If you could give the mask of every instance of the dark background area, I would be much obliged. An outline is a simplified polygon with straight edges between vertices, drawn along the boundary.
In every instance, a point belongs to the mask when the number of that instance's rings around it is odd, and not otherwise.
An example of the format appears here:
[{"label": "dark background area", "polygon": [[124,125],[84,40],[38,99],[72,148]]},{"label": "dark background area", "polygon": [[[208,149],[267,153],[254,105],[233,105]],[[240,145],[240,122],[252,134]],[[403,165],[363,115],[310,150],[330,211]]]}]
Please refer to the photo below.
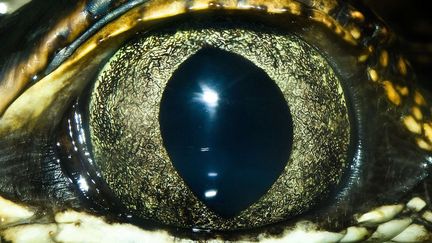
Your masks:
[{"label": "dark background area", "polygon": [[364,0],[365,4],[369,7],[388,24],[390,28],[400,36],[402,41],[402,51],[410,61],[417,74],[420,81],[430,90],[432,90],[432,11],[430,7],[430,1],[424,0]]},{"label": "dark background area", "polygon": [[432,15],[430,6],[428,1],[419,0],[415,1],[403,0],[363,0],[369,6],[380,16],[397,32],[403,35],[408,40],[421,42],[432,41]]}]

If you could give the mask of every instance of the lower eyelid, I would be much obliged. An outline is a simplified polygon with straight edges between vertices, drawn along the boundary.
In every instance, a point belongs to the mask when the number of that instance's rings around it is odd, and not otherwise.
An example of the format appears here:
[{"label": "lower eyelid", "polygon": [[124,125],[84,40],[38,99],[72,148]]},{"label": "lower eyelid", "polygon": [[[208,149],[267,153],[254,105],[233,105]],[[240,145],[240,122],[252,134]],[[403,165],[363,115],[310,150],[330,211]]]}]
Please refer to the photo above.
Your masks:
[{"label": "lower eyelid", "polygon": [[[359,216],[358,222],[365,218],[377,221],[366,225],[356,224],[341,231],[335,232],[320,230],[318,226],[308,222],[297,223],[295,227],[285,230],[280,236],[268,238],[263,234],[257,235],[252,238],[236,238],[236,240],[255,240],[276,242],[292,242],[305,241],[313,243],[326,242],[362,242],[370,237],[377,241],[392,239],[397,242],[425,242],[430,239],[430,234],[424,226],[416,223],[416,220],[425,220],[430,221],[432,213],[424,209],[426,204],[421,198],[415,197],[410,200],[404,205],[385,205]],[[70,242],[93,241],[114,242],[123,241],[140,242],[145,239],[154,242],[160,242],[183,241],[184,239],[171,236],[169,232],[163,231],[146,231],[129,224],[110,223],[101,218],[70,210],[55,214],[54,222],[47,224],[27,224],[10,227],[0,232],[0,236],[6,240],[14,242],[27,239],[26,235],[31,235],[31,241],[66,241]],[[1,226],[25,222],[35,216],[31,209],[13,203],[0,197],[0,211]],[[406,213],[401,213],[403,208]],[[406,217],[411,216],[414,220]],[[385,220],[382,216],[386,216]]]}]

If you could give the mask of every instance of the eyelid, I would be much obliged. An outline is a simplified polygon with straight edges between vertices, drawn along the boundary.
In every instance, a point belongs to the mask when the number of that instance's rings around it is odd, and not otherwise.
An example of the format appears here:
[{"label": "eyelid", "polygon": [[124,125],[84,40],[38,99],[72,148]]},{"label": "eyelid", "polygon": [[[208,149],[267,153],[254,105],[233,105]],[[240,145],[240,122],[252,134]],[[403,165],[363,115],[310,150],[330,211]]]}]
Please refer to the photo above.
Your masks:
[{"label": "eyelid", "polygon": [[[115,1],[105,1],[101,3],[97,0],[78,2],[73,8],[66,12],[60,10],[61,17],[60,21],[51,24],[51,20],[56,20],[55,16],[50,16],[50,21],[36,32],[44,32],[40,38],[24,36],[23,38],[28,39],[35,44],[28,48],[21,49],[19,54],[12,54],[7,61],[0,73],[0,95],[2,98],[0,101],[0,118],[8,107],[26,88],[32,81],[36,81],[40,73],[45,70],[44,75],[50,72],[59,65],[59,56],[65,57],[70,55],[75,49],[71,48],[74,43],[87,39],[89,35],[100,28],[105,23],[115,18],[129,9],[145,1],[146,0],[134,0],[123,4],[117,8],[118,3]],[[32,7],[33,1],[23,7],[28,8]],[[55,56],[51,62],[50,61],[51,56]],[[65,49],[57,53],[61,48]],[[116,8],[111,12],[111,8]],[[64,59],[60,58],[61,62]]]},{"label": "eyelid", "polygon": [[[116,12],[120,14],[129,8],[134,7],[116,20],[102,28],[100,32],[85,42],[84,46],[80,46],[75,52],[81,54],[71,56],[77,59],[85,53],[89,52],[102,43],[114,38],[118,38],[140,25],[156,20],[170,17],[186,13],[218,9],[242,11],[259,11],[271,14],[281,14],[302,15],[304,10],[309,15],[308,17],[314,21],[322,24],[338,35],[347,42],[353,45],[357,44],[355,37],[335,20],[327,15],[337,4],[333,1],[323,1],[319,6],[310,6],[294,1],[264,1],[260,0],[242,1],[220,1],[216,3],[208,0],[186,1],[152,1],[135,8],[143,0],[139,0],[126,4]],[[3,98],[0,102],[0,117],[4,113],[10,104],[23,92],[30,81],[45,69],[51,70],[52,66],[48,62],[51,55],[64,46],[80,38],[86,38],[86,34],[81,36],[85,29],[89,27],[100,12],[96,10],[89,11],[89,5],[79,4],[79,6],[47,33],[30,53],[31,58],[3,71],[3,79],[0,85],[0,94]],[[99,22],[94,25],[93,31],[107,19]],[[63,55],[67,55],[74,49],[65,49]],[[108,15],[107,18],[113,18],[117,15]],[[60,60],[54,60],[54,65]]]},{"label": "eyelid", "polygon": [[10,104],[25,88],[29,83],[32,78],[45,68],[51,54],[55,52],[59,48],[69,43],[81,34],[88,26],[90,24],[87,12],[85,11],[85,5],[81,3],[60,21],[53,26],[50,26],[50,30],[46,33],[31,47],[33,49],[23,51],[23,53],[28,52],[28,54],[20,54],[15,56],[11,56],[9,62],[5,70],[1,70],[0,91],[0,95],[2,98],[0,101],[0,117]]}]

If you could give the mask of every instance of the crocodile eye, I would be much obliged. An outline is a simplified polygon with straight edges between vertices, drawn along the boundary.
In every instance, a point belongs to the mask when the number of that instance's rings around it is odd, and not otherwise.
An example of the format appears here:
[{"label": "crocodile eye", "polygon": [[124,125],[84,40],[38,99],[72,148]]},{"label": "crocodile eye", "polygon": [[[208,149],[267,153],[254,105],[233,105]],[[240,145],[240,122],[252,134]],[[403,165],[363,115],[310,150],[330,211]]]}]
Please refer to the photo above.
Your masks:
[{"label": "crocodile eye", "polygon": [[[261,1],[181,2],[135,1],[128,3],[91,1],[66,8],[57,22],[45,24],[36,35],[27,37],[36,43],[19,53],[6,49],[2,62],[0,94],[5,98],[0,102],[0,163],[5,165],[0,183],[0,195],[31,204],[46,214],[46,205],[56,208],[53,214],[67,207],[106,217],[113,221],[133,223],[145,230],[159,228],[181,237],[192,238],[220,237],[230,239],[240,235],[253,238],[260,234],[277,235],[301,220],[312,221],[329,230],[337,230],[350,224],[346,216],[385,203],[393,203],[427,177],[432,146],[432,127],[428,93],[417,86],[409,64],[397,51],[398,43],[386,27],[371,15],[365,14],[348,4],[331,1],[296,2]],[[26,173],[12,173],[12,163]]]},{"label": "crocodile eye", "polygon": [[[305,212],[324,198],[337,187],[347,166],[350,131],[348,110],[340,81],[327,61],[308,44],[295,35],[273,31],[268,27],[231,21],[225,22],[212,20],[206,24],[203,18],[197,28],[191,23],[152,32],[129,42],[117,51],[100,71],[93,86],[67,120],[59,148],[62,162],[72,176],[79,170],[77,182],[89,171],[83,168],[92,167],[102,184],[94,187],[110,188],[105,193],[115,198],[135,217],[181,227],[229,230],[262,226],[281,221]],[[79,157],[88,150],[90,162],[81,167],[74,166],[68,156]],[[74,144],[80,143],[82,137],[86,137],[83,151],[74,151]],[[89,182],[95,176],[88,176]]]}]

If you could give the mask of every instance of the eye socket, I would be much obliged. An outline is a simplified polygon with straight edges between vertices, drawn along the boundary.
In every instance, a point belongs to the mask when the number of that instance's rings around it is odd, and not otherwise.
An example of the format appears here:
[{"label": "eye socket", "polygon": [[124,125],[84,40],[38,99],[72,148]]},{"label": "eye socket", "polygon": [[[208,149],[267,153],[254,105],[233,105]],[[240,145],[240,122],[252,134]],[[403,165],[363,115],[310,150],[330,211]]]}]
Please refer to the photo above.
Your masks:
[{"label": "eye socket", "polygon": [[[335,55],[338,57],[329,57],[329,53],[331,53],[335,51],[336,54],[338,52],[334,50],[334,46],[333,45],[333,49],[329,50],[325,50],[318,48],[325,53],[324,56],[329,59],[329,62],[333,64],[340,64],[338,65],[334,65],[337,67],[334,69],[337,69],[339,74],[345,78],[351,75],[349,75],[342,73],[348,69],[343,70],[345,68],[338,66],[342,64],[341,63],[340,61],[347,56],[339,55],[341,56]],[[382,98],[382,94],[378,92],[369,86],[365,88],[359,88],[351,83],[347,86],[355,86],[355,87],[352,88],[356,91],[352,93],[358,92],[362,94],[365,97],[370,96],[374,101],[378,100],[383,101],[387,101],[384,99],[380,99]],[[397,108],[394,113],[388,112],[390,115],[386,119],[382,117],[379,118],[390,123],[391,123],[391,125],[387,127],[396,127],[397,129],[397,125],[394,125],[398,122],[391,122],[398,120],[394,118],[397,118],[399,115],[399,109]],[[391,90],[392,84],[386,83],[384,84],[388,84],[385,86],[387,94],[386,92],[385,95],[389,96],[390,102],[397,101],[397,98],[396,100],[391,98],[391,97],[395,98],[391,94]],[[407,134],[403,132],[398,133],[393,136],[397,139],[395,140],[400,140],[400,137],[404,137],[402,136]],[[420,152],[419,152],[417,157],[414,159],[417,161],[423,161],[421,157],[425,154]],[[386,102],[382,107],[376,109],[377,111],[381,111],[386,110],[387,104]],[[417,153],[417,148],[409,147],[408,151],[409,149],[413,154]],[[387,146],[392,146],[397,148],[398,147],[391,143],[386,142],[388,143],[383,144]],[[357,73],[356,74],[354,70],[351,74],[352,77],[356,77]],[[373,143],[369,142],[365,145],[373,146],[371,144]],[[368,125],[371,127],[375,126],[378,127],[374,122],[374,125]],[[314,38],[308,37],[304,38],[310,40]],[[354,99],[353,103],[358,102],[358,100]],[[369,161],[374,161],[374,159],[368,158]],[[322,45],[318,44],[317,45],[318,47],[322,47]],[[372,80],[374,76],[370,74],[372,72],[368,73],[371,75]],[[365,102],[361,105],[369,104]],[[394,61],[390,61],[390,63],[395,63]],[[402,156],[398,156],[403,159],[403,154]],[[373,168],[373,166],[369,166],[369,168]],[[394,87],[395,90],[398,87]],[[355,109],[359,109],[357,106]],[[385,150],[380,148],[379,150]],[[307,36],[306,34],[303,35]],[[404,84],[403,81],[402,84]],[[409,88],[411,88],[410,85]],[[395,57],[390,57],[393,58]],[[375,64],[370,64],[373,65]],[[381,65],[383,64],[378,64]],[[345,65],[348,66],[350,65]],[[356,156],[354,159],[355,160]],[[365,160],[364,158],[363,161]],[[389,161],[392,162],[394,161]],[[370,163],[373,164],[375,163]]]}]

